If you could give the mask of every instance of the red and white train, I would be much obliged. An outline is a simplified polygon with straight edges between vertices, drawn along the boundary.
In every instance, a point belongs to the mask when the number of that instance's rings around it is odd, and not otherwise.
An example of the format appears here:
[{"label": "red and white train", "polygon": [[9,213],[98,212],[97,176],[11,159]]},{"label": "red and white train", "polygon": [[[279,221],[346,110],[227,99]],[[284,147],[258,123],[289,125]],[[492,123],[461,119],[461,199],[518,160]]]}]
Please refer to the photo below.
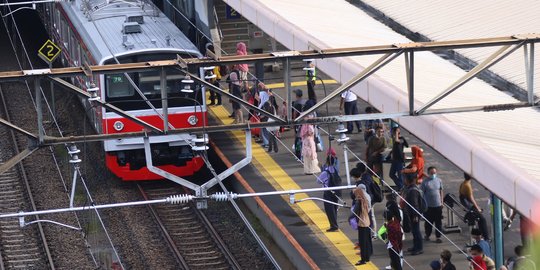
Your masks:
[{"label": "red and white train", "polygon": [[[40,13],[51,37],[62,49],[61,61],[64,66],[99,65],[176,59],[177,55],[183,58],[201,57],[200,53],[190,40],[158,9],[149,1],[111,0],[70,0],[40,6]],[[163,121],[158,114],[163,113],[161,108],[160,71],[150,71],[99,75],[92,79],[87,77],[76,77],[72,79],[74,84],[86,90],[93,82],[100,89],[98,92],[101,99],[158,128],[163,128]],[[181,81],[185,78],[178,69],[166,69],[166,81],[168,100],[169,121],[172,128],[201,126],[206,120],[205,92],[203,88],[191,86],[192,93],[181,91],[186,85]],[[202,159],[194,154],[188,142],[196,137],[192,134],[150,136],[153,165],[177,176],[191,176],[201,169],[204,163]],[[109,140],[103,141],[106,154],[106,165],[110,171],[123,180],[153,180],[162,178],[149,171],[146,166],[143,137]],[[88,101],[83,100],[97,133],[108,134],[142,131],[143,127],[104,108],[90,108]]]}]

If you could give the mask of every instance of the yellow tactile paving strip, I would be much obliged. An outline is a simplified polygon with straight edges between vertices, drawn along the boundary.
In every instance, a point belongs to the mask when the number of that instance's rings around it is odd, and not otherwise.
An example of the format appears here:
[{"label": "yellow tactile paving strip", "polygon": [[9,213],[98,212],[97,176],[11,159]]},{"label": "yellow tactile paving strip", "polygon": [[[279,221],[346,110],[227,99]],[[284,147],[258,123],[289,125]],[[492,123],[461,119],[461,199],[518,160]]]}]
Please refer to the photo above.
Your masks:
[{"label": "yellow tactile paving strip", "polygon": [[[295,210],[303,220],[310,219],[306,223],[316,227],[336,248],[353,266],[359,260],[359,256],[353,248],[353,243],[342,231],[327,233],[326,230],[329,226],[325,213],[312,201],[306,201],[295,205]],[[252,151],[253,155],[252,163],[258,170],[269,182],[276,190],[302,189],[274,160],[259,144],[253,143]],[[228,117],[229,113],[223,106],[213,106],[208,109],[224,124],[231,124],[233,120]],[[245,146],[245,142],[244,133],[240,131],[232,131],[233,136]],[[365,265],[355,267],[356,269],[369,270],[374,270],[379,269],[371,262]],[[308,194],[303,193],[296,194],[295,198],[298,199],[306,198]],[[275,88],[280,86],[271,86]]]},{"label": "yellow tactile paving strip", "polygon": [[[284,83],[274,83],[265,85],[269,88],[284,88]],[[291,82],[291,86],[295,87],[302,86],[306,86],[306,81],[297,81],[295,82]],[[323,80],[324,85],[329,84],[334,84],[338,82],[334,80],[333,80]],[[320,81],[317,81],[317,83],[320,83]]]}]

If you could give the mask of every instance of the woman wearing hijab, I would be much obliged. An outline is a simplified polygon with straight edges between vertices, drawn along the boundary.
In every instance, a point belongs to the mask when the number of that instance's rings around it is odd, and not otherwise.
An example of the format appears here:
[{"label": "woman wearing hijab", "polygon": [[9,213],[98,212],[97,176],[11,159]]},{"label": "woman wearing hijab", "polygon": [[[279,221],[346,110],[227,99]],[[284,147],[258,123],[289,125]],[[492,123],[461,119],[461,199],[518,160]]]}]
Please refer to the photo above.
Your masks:
[{"label": "woman wearing hijab", "polygon": [[402,174],[415,174],[416,182],[417,185],[421,184],[424,177],[425,176],[424,171],[424,162],[423,153],[422,149],[418,146],[415,145],[411,147],[412,155],[413,153],[413,158],[410,163],[406,168],[402,170]]},{"label": "woman wearing hijab", "polygon": [[358,218],[358,239],[360,250],[360,260],[354,265],[361,265],[365,264],[370,261],[370,256],[372,253],[372,243],[370,229],[370,224],[369,211],[371,208],[371,200],[370,196],[366,193],[366,186],[360,183],[354,191],[355,203],[353,210]]},{"label": "woman wearing hijab", "polygon": [[302,157],[304,164],[304,174],[313,174],[321,172],[321,169],[319,168],[317,155],[315,141],[314,137],[315,135],[315,130],[313,125],[309,124],[303,124],[300,130],[300,134],[302,141]]},{"label": "woman wearing hijab", "polygon": [[[238,64],[236,65],[239,71],[240,78],[239,79],[243,82],[242,84],[244,87],[244,89],[248,89],[247,76],[248,71],[249,69],[248,64]],[[244,56],[247,55],[247,48],[246,44],[242,42],[238,42],[236,48],[236,54]]]}]

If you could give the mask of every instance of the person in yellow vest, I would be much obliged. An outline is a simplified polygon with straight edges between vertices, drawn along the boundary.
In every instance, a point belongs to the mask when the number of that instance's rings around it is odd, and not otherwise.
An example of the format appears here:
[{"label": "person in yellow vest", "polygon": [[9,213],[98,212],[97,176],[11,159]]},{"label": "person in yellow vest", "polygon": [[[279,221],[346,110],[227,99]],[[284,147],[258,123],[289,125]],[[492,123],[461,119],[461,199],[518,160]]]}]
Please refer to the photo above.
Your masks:
[{"label": "person in yellow vest", "polygon": [[[220,85],[221,77],[222,77],[220,68],[221,67],[216,65],[213,70],[213,73],[215,76],[210,82],[215,86],[221,89]],[[215,105],[217,106],[222,104],[222,98],[220,93],[217,93],[213,91],[210,91],[210,95],[209,100],[210,98],[210,103],[207,105]]]},{"label": "person in yellow vest", "polygon": [[306,81],[308,92],[308,100],[312,100],[313,104],[317,103],[317,100],[314,88],[316,84],[317,77],[316,76],[317,71],[316,70],[315,64],[313,63],[314,59],[307,59],[305,60],[307,65],[307,67],[303,69],[306,71]]}]

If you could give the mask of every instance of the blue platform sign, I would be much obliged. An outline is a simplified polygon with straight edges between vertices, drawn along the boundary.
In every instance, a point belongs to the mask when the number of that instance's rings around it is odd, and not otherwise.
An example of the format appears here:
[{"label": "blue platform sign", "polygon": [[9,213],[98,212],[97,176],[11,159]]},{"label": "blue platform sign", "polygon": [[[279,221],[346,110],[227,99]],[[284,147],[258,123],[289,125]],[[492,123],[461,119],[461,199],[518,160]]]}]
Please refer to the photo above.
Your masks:
[{"label": "blue platform sign", "polygon": [[229,6],[227,4],[226,9],[226,18],[229,19],[240,19],[242,15],[235,10]]}]

